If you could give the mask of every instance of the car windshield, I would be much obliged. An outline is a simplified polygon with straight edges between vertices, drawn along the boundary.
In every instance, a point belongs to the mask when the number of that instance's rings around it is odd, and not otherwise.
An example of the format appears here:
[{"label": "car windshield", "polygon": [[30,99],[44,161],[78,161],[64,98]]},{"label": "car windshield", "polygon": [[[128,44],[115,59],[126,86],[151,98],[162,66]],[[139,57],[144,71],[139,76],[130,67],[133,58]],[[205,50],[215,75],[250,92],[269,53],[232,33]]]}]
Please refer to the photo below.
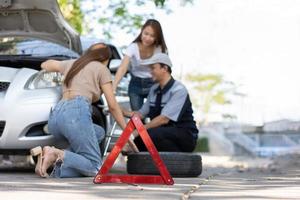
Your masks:
[{"label": "car windshield", "polygon": [[58,44],[49,42],[44,40],[41,40],[33,38],[11,37],[7,37],[3,38],[0,38],[0,55],[14,55],[27,56],[27,55],[35,57],[54,56],[74,57],[78,57],[77,53],[69,49]]}]

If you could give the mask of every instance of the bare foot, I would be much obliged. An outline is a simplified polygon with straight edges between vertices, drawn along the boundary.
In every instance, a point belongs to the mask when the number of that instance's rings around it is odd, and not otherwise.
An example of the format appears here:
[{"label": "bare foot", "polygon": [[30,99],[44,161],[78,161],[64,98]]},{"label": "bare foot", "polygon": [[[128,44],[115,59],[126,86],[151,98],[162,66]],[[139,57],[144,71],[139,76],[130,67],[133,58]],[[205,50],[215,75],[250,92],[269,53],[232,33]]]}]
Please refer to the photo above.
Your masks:
[{"label": "bare foot", "polygon": [[49,176],[47,172],[47,169],[55,163],[58,157],[57,152],[56,154],[56,149],[55,147],[45,146],[43,149],[43,160],[41,169],[42,177],[47,177]]}]

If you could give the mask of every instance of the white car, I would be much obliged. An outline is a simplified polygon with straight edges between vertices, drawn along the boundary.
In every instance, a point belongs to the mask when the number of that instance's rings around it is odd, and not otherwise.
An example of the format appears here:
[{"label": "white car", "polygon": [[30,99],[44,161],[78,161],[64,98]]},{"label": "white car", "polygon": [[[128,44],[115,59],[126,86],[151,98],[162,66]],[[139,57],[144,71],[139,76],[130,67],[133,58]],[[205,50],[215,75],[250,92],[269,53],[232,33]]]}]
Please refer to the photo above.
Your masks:
[{"label": "white car", "polygon": [[[47,122],[50,110],[57,103],[61,96],[61,75],[58,73],[46,73],[40,71],[40,63],[50,58],[60,60],[76,58],[83,52],[82,46],[88,46],[93,43],[93,40],[86,39],[82,41],[79,36],[69,25],[64,19],[62,15],[56,0],[15,0],[13,1],[0,1],[0,154],[28,154],[30,148],[39,145],[54,145],[63,146],[60,141],[56,141],[52,135],[44,132],[43,127]],[[109,130],[112,124],[111,117],[107,111],[107,105],[103,98],[93,105],[93,118],[94,122]],[[119,66],[122,55],[118,49],[114,46],[110,45],[113,54],[113,58],[110,63],[110,68],[112,72]],[[125,78],[123,85],[122,95],[126,94],[127,81]]]}]

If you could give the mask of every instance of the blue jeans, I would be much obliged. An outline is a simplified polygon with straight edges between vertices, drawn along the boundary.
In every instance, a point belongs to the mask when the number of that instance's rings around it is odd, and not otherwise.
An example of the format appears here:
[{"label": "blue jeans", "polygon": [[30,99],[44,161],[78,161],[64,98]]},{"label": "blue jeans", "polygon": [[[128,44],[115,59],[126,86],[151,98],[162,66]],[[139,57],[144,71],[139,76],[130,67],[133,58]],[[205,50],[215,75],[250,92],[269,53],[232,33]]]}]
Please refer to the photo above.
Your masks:
[{"label": "blue jeans", "polygon": [[95,176],[102,165],[102,162],[99,144],[103,139],[105,135],[105,132],[103,128],[97,125],[93,124],[91,116],[91,105],[87,98],[82,96],[78,96],[70,100],[61,100],[51,112],[48,123],[50,133],[58,140],[66,140],[69,144],[69,148],[64,151],[64,158],[62,162],[58,162],[57,161],[51,174],[52,177],[61,177],[59,178],[68,177]]},{"label": "blue jeans", "polygon": [[139,110],[142,106],[144,102],[144,99],[146,99],[149,93],[151,87],[154,83],[152,79],[153,78],[141,78],[130,75],[132,76],[129,84],[128,94],[130,99],[130,102],[131,110],[135,111]]}]

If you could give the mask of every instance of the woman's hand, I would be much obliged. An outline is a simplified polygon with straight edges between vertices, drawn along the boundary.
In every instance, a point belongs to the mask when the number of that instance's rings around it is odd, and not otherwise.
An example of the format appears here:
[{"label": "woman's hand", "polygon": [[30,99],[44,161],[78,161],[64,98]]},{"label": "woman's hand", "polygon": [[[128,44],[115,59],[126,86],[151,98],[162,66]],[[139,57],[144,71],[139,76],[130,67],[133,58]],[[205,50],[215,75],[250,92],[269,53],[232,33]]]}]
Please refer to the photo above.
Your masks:
[{"label": "woman's hand", "polygon": [[46,71],[49,72],[61,72],[62,68],[61,67],[61,61],[53,60],[47,60],[42,63],[41,64],[41,68]]}]

